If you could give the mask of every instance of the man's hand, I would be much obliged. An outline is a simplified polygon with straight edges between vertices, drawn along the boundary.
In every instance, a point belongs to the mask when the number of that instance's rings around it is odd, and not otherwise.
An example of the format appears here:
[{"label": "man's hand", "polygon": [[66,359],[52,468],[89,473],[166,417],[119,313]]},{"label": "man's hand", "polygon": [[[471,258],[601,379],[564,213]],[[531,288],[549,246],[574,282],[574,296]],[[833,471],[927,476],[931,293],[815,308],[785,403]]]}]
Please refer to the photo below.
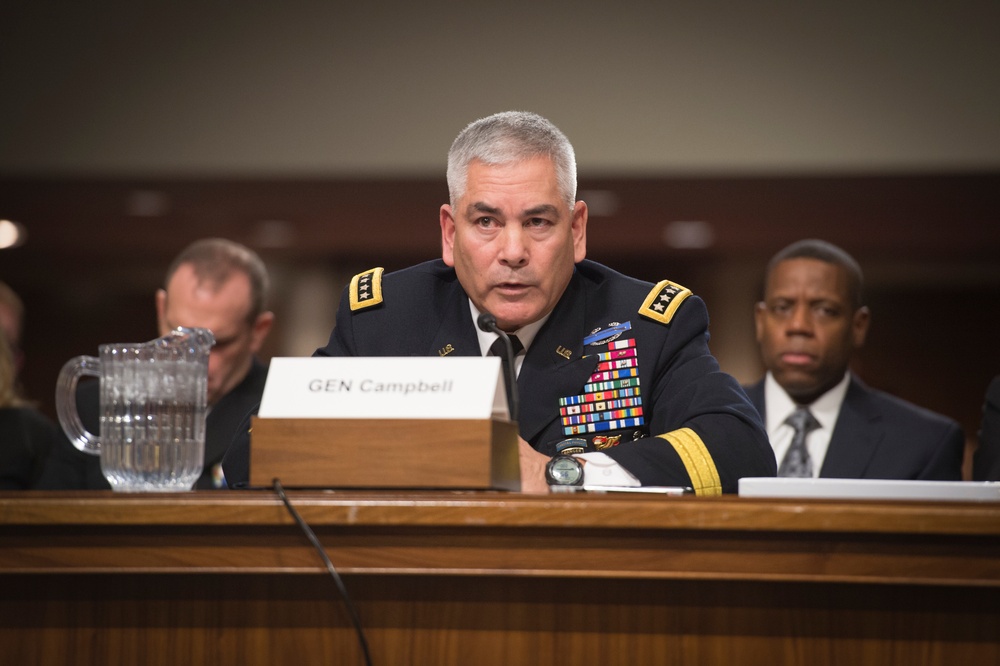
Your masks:
[{"label": "man's hand", "polygon": [[535,494],[545,494],[549,492],[549,488],[545,478],[545,468],[550,458],[534,450],[528,442],[519,437],[519,456],[521,480],[521,492]]}]

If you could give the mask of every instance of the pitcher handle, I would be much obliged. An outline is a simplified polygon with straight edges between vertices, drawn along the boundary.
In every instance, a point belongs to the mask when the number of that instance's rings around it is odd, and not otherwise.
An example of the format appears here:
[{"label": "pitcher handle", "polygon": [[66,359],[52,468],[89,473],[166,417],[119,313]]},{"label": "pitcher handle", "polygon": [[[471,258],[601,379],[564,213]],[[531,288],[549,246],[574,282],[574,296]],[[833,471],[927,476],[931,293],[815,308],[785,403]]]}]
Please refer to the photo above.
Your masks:
[{"label": "pitcher handle", "polygon": [[100,455],[100,437],[86,430],[78,413],[76,402],[76,387],[81,376],[101,377],[101,364],[99,359],[91,356],[78,356],[68,361],[61,370],[56,385],[56,409],[59,422],[70,441],[79,450],[94,455]]}]

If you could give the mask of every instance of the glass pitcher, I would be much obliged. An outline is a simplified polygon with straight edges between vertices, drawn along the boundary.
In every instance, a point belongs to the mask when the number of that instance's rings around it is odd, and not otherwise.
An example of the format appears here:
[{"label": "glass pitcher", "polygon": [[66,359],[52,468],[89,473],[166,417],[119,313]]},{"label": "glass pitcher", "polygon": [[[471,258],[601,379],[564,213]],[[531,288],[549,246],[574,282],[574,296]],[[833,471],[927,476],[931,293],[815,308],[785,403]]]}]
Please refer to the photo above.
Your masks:
[{"label": "glass pitcher", "polygon": [[[190,490],[201,474],[204,462],[205,422],[207,411],[207,380],[209,351],[216,341],[208,329],[178,327],[163,337],[144,343],[113,343],[99,346],[100,357],[78,356],[67,362],[61,370],[56,387],[56,407],[60,424],[72,443],[80,450],[100,457],[102,471],[114,491],[125,492],[166,492]],[[76,406],[76,387],[81,376],[98,376],[100,383],[100,436],[84,429]]]}]

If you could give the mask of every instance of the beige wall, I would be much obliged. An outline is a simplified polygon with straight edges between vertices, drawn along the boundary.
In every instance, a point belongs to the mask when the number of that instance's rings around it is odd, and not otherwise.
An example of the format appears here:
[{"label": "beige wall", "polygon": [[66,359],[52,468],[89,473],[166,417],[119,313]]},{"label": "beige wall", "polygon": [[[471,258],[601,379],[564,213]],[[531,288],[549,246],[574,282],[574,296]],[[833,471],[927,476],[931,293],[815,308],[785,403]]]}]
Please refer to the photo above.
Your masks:
[{"label": "beige wall", "polygon": [[0,173],[356,175],[440,173],[446,147],[463,124],[499,109],[527,108],[551,117],[577,145],[581,167],[589,174],[915,171],[1000,168],[1000,3],[980,1],[697,2],[505,2],[337,3],[333,2],[153,3],[123,1],[62,4],[5,1],[0,9]]}]

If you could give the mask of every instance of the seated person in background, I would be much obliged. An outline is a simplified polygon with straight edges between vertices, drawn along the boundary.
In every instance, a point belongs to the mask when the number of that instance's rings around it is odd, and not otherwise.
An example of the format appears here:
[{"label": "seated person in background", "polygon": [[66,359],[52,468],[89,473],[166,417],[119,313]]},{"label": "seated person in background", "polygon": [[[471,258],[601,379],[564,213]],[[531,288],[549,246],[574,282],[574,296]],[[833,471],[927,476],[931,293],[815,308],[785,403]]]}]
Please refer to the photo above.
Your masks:
[{"label": "seated person in background", "polygon": [[982,425],[979,434],[978,447],[974,455],[972,476],[974,481],[1000,481],[1000,376],[996,376],[991,382],[987,390],[983,407]]},{"label": "seated person in background", "polygon": [[0,490],[28,489],[37,481],[46,458],[58,434],[55,424],[20,398],[15,388],[15,360],[4,329],[0,326]]},{"label": "seated person in background", "polygon": [[[273,314],[265,309],[269,279],[263,262],[253,251],[237,243],[223,239],[205,239],[193,243],[176,257],[166,273],[165,289],[157,290],[156,299],[159,331],[162,336],[177,326],[206,328],[212,331],[216,340],[209,357],[207,399],[209,410],[206,422],[205,465],[203,473],[195,485],[196,490],[224,487],[220,463],[241,420],[259,403],[268,370],[255,358],[272,326]],[[99,457],[78,451],[64,435],[51,454],[38,488],[49,489],[111,488],[101,472]],[[89,431],[99,434],[99,406],[98,381],[79,384],[77,399],[81,419]]]},{"label": "seated person in background", "polygon": [[24,398],[17,383],[17,377],[22,368],[24,358],[20,343],[23,330],[24,308],[23,303],[18,294],[8,285],[0,280],[0,329],[6,336],[6,340],[12,359],[12,375],[11,380],[14,384],[14,389],[20,398]]},{"label": "seated person in background", "polygon": [[[633,279],[586,259],[587,204],[576,200],[576,167],[573,149],[563,133],[545,119],[530,113],[508,112],[472,122],[454,141],[447,160],[450,202],[439,209],[444,257],[384,276],[379,268],[358,275],[344,293],[329,344],[315,353],[326,356],[412,356],[485,355],[499,336],[477,329],[477,315],[491,312],[501,329],[516,336],[523,348],[515,359],[520,394],[519,443],[522,490],[547,493],[546,464],[564,447],[580,452],[585,484],[691,486],[699,495],[736,491],[739,477],[775,475],[775,462],[758,416],[736,380],[722,372],[709,350],[705,304],[687,289],[665,280],[656,285]],[[247,479],[249,459],[248,442],[236,440],[224,463],[227,477]],[[597,415],[598,422],[587,422],[580,416]]]},{"label": "seated person in background", "polygon": [[755,305],[756,336],[767,372],[765,378],[746,390],[764,419],[779,466],[779,476],[846,478],[960,480],[965,438],[958,422],[866,386],[847,369],[853,351],[863,346],[869,325],[870,312],[863,304],[863,276],[857,261],[840,248],[820,240],[802,240],[784,248],[769,261],[765,278],[764,300]]}]

